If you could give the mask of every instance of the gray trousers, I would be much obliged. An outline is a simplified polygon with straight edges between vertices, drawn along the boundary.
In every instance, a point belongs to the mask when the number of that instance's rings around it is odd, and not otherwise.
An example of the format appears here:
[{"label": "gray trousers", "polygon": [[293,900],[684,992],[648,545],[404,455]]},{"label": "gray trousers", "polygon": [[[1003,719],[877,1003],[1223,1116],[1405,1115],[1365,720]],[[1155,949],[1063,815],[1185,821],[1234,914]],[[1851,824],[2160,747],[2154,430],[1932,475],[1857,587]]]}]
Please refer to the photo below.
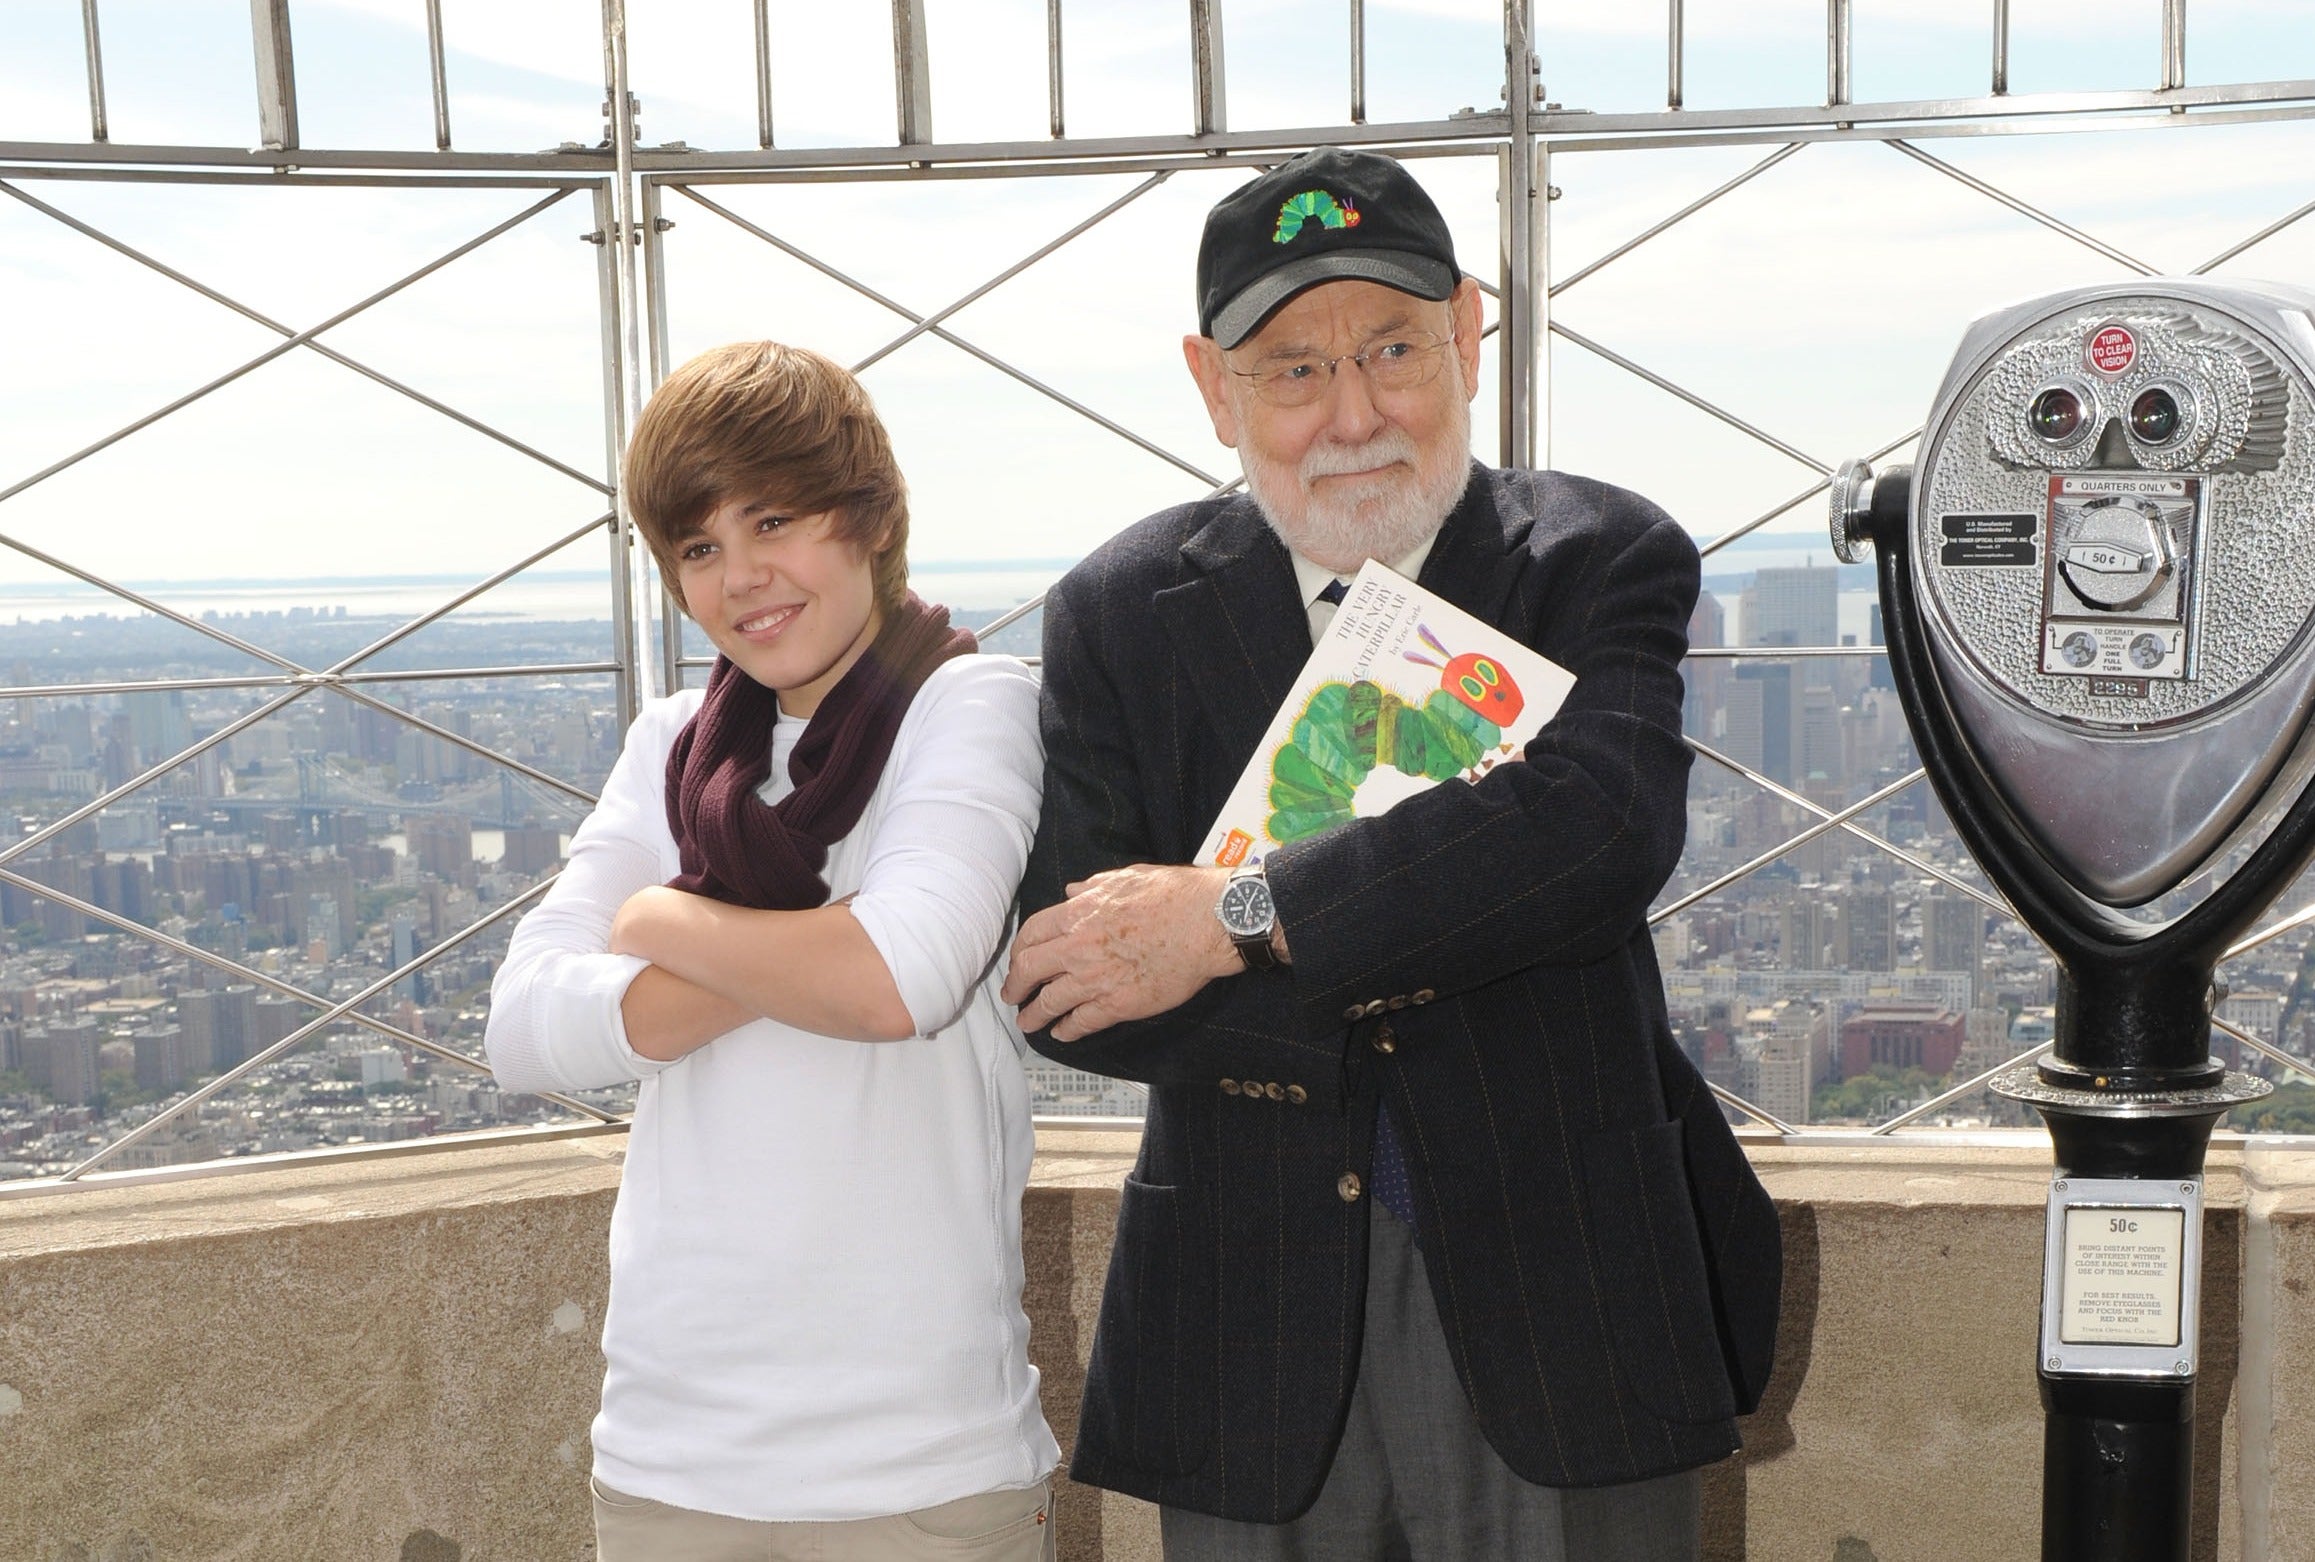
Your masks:
[{"label": "gray trousers", "polygon": [[1534,1485],[1513,1473],[1484,1440],[1455,1374],[1419,1250],[1406,1227],[1376,1201],[1372,1203],[1370,1265],[1361,1364],[1342,1441],[1316,1504],[1299,1519],[1279,1525],[1232,1521],[1170,1507],[1160,1510],[1166,1562],[1566,1562],[1696,1562],[1701,1548],[1701,1474],[1694,1471],[1610,1488],[1561,1490]]}]

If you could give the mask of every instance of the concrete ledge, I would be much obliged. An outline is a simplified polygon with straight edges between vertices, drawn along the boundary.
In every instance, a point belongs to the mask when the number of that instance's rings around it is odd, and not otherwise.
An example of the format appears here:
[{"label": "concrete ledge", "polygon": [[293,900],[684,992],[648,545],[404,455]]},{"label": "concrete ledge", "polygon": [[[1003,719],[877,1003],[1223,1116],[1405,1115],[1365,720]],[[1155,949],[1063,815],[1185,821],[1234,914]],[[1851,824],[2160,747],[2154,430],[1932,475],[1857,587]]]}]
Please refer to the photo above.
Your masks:
[{"label": "concrete ledge", "polygon": [[[182,1558],[554,1562],[588,1557],[587,1432],[599,1391],[605,1231],[625,1141],[602,1137],[457,1150],[0,1201],[0,1562],[170,1562]],[[1707,1554],[1717,1559],[1899,1562],[2029,1556],[2037,1550],[2041,1414],[2032,1374],[2041,1216],[2050,1165],[2044,1148],[1788,1147],[1769,1142],[1752,1153],[1783,1214],[1789,1274],[1778,1372],[1740,1454],[1710,1475]],[[2237,1140],[2211,1157],[2194,1557],[2260,1562],[2315,1554],[2315,1152]],[[1069,1445],[1131,1135],[1043,1131],[1025,1218],[1029,1299],[1049,1418]],[[1138,1501],[1074,1489],[1059,1504],[1061,1554],[1078,1562],[1156,1558],[1155,1513]]]}]

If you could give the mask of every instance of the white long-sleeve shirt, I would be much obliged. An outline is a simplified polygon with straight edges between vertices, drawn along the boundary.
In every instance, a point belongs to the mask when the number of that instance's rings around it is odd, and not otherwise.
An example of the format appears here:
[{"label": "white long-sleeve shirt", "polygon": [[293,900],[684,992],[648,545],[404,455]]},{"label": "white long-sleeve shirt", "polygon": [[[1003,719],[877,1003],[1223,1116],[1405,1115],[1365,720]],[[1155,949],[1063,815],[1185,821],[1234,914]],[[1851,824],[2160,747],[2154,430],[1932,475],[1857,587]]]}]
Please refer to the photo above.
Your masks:
[{"label": "white long-sleeve shirt", "polygon": [[[595,1471],[610,1488],[691,1509],[763,1520],[846,1520],[908,1511],[987,1490],[1031,1485],[1055,1465],[1059,1451],[1041,1414],[1021,1301],[1020,1204],[1033,1149],[1020,1034],[998,993],[1012,905],[1041,802],[1035,679],[1014,659],[979,654],[944,662],[918,692],[860,823],[830,850],[824,876],[884,957],[917,1030],[911,1040],[867,1043],[829,1038],[759,1018],[668,1065],[635,1054],[624,1033],[620,999],[645,961],[605,952],[614,913],[632,892],[671,879],[680,867],[664,804],[666,755],[702,698],[696,690],[646,707],[554,887],[519,924],[494,988],[485,1046],[503,1089],[569,1091],[640,1080],[624,1175],[611,1223],[605,1393],[593,1430]],[[786,762],[806,723],[779,719],[767,801],[790,791]]]}]

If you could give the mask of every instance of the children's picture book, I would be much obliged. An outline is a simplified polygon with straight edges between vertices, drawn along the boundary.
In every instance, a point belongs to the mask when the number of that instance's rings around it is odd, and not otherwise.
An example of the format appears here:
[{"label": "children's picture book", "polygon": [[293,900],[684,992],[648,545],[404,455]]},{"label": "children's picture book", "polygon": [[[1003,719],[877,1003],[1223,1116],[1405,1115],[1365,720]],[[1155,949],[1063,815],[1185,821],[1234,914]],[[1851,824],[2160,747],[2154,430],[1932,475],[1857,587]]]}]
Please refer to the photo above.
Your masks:
[{"label": "children's picture book", "polygon": [[1201,864],[1235,866],[1259,861],[1273,848],[1358,818],[1375,816],[1435,785],[1474,783],[1496,765],[1518,761],[1526,745],[1559,708],[1575,680],[1567,670],[1386,567],[1370,560],[1358,573],[1194,860]]}]

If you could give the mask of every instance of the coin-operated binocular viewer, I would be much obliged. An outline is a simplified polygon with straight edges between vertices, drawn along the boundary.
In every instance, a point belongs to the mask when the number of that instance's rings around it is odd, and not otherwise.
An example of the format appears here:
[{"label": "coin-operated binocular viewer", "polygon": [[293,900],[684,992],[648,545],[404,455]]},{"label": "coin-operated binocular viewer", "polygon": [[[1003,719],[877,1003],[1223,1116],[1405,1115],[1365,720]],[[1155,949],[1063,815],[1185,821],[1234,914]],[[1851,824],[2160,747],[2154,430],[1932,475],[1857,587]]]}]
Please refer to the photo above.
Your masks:
[{"label": "coin-operated binocular viewer", "polygon": [[1993,1089],[2038,1108],[2053,1139],[2038,1363],[2045,1414],[2044,1559],[2185,1559],[2188,1545],[2204,1158],[2212,1129],[2227,1110],[2272,1088],[2210,1055],[2214,964],[2315,854],[2315,293],[2261,285],[2154,280],[2057,294],[1991,315],[1970,329],[1932,407],[1915,468],[1846,464],[1835,481],[1831,522],[1840,558],[1875,557],[1892,671],[1927,772],[1964,842],[2058,963],[2055,1050],[1998,1078]]}]

